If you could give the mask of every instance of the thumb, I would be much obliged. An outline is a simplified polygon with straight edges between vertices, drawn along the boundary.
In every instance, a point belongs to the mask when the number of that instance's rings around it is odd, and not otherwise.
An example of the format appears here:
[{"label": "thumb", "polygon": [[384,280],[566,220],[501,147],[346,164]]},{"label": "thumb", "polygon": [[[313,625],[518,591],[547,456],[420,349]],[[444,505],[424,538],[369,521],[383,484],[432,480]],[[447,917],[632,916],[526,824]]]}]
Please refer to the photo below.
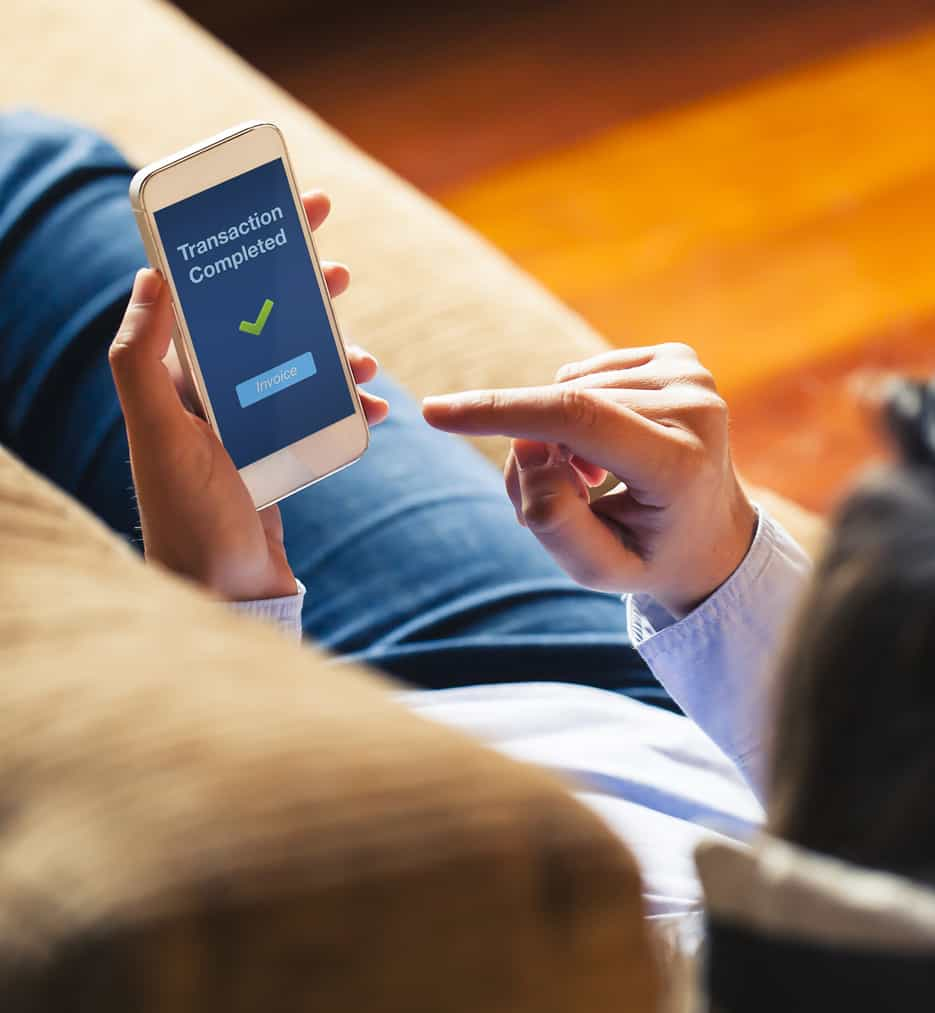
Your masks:
[{"label": "thumb", "polygon": [[185,412],[170,374],[163,362],[171,339],[173,319],[168,289],[160,275],[152,269],[143,269],[137,274],[126,313],[109,351],[109,361],[131,443],[152,433],[163,434],[184,424]]},{"label": "thumb", "polygon": [[589,502],[586,484],[565,453],[558,448],[527,440],[514,440],[513,451],[517,466],[517,482],[521,498],[521,510],[525,525],[571,577],[583,585],[599,590],[617,591],[625,582],[629,572],[638,570],[641,564],[639,559],[631,554],[616,535],[594,512]]}]

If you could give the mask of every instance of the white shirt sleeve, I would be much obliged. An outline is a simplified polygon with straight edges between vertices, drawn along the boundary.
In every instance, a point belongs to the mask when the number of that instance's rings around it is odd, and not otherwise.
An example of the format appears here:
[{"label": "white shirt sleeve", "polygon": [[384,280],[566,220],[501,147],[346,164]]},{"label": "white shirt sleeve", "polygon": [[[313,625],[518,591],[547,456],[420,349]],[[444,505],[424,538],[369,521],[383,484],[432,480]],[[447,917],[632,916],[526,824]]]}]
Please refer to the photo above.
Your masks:
[{"label": "white shirt sleeve", "polygon": [[[628,626],[632,642],[669,694],[735,764],[762,800],[765,769],[764,733],[767,726],[771,676],[783,636],[811,569],[806,552],[774,521],[761,510],[755,536],[747,556],[728,581],[684,619],[677,620],[648,594],[628,595]],[[232,603],[234,610],[273,622],[294,639],[302,638],[301,613],[306,588],[297,580],[297,594],[280,598]]]},{"label": "white shirt sleeve", "polygon": [[278,626],[284,634],[296,640],[301,640],[302,634],[301,617],[306,588],[300,581],[296,580],[297,594],[271,599],[236,602],[228,603],[234,611],[269,621]]},{"label": "white shirt sleeve", "polygon": [[628,597],[628,624],[631,641],[671,696],[736,765],[759,797],[763,797],[766,764],[764,734],[767,726],[771,679],[781,642],[810,572],[810,561],[802,548],[774,521],[761,510],[754,539],[747,556],[728,581],[685,618],[678,621],[649,595],[635,594]]}]

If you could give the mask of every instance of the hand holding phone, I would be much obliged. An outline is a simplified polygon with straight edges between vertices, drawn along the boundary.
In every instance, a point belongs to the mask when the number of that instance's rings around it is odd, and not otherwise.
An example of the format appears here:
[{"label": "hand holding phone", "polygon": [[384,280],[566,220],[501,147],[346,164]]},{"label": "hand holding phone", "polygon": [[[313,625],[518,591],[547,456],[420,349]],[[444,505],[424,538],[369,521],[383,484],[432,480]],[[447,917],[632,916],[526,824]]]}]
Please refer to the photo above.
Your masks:
[{"label": "hand holding phone", "polygon": [[198,411],[221,439],[259,510],[355,462],[368,447],[368,429],[281,132],[273,124],[250,121],[141,169],[130,184],[130,199],[150,263],[163,275],[171,296],[175,318],[174,345]]},{"label": "hand holding phone", "polygon": [[[125,317],[111,348],[110,361],[127,428],[133,474],[138,497],[146,557],[196,581],[228,600],[247,600],[288,596],[295,593],[295,580],[285,554],[281,519],[276,505],[259,511],[233,460],[207,421],[185,408],[180,391],[181,378],[172,374],[169,352],[175,322],[167,283],[152,269],[138,274]],[[377,362],[363,350],[350,348],[346,354],[356,382],[365,384],[377,373]],[[310,228],[315,229],[326,218],[330,204],[323,194],[311,194],[303,200]],[[388,409],[385,401],[361,391],[358,396],[368,423],[383,421]],[[344,267],[324,264],[323,274],[333,297],[347,287],[348,277]]]}]

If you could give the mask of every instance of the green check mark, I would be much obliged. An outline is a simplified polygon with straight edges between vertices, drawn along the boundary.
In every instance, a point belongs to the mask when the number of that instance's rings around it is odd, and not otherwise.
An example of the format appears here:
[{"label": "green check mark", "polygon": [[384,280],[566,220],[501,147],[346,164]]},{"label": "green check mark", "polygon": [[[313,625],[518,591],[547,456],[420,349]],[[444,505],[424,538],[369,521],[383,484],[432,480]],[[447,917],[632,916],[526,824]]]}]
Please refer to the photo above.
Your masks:
[{"label": "green check mark", "polygon": [[273,300],[266,298],[255,321],[242,320],[239,325],[239,330],[255,336],[259,336],[263,330],[274,304]]}]

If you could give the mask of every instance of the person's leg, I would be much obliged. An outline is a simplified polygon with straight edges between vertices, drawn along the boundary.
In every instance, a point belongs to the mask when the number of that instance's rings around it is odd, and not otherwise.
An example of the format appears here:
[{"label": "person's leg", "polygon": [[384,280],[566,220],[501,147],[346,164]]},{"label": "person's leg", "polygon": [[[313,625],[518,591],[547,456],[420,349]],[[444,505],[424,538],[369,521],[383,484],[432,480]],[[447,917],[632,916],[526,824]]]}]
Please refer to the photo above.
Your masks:
[{"label": "person's leg", "polygon": [[[360,463],[282,503],[289,559],[308,589],[304,618],[305,632],[338,653],[357,657],[414,684],[436,687],[482,682],[565,680],[616,689],[664,706],[672,705],[627,642],[624,607],[617,598],[583,590],[566,577],[515,519],[497,472],[462,440],[428,429],[412,401],[386,378],[373,387],[391,401],[391,419],[375,431],[372,446]],[[88,131],[24,114],[0,122],[0,440],[71,493],[121,533],[132,538],[137,524],[124,431],[106,360],[107,348],[123,311],[134,272],[145,261],[126,195],[132,170],[111,146]]]},{"label": "person's leg", "polygon": [[123,313],[135,272],[146,261],[126,194],[133,170],[112,146],[93,132],[25,112],[0,117],[0,442],[90,507],[117,531],[129,537],[137,524],[125,435],[107,361],[107,349]]},{"label": "person's leg", "polygon": [[360,463],[281,503],[290,561],[308,589],[303,620],[306,632],[340,654],[355,656],[414,684],[433,688],[488,682],[561,680],[621,690],[642,699],[666,705],[669,701],[628,643],[624,605],[619,598],[582,589],[563,573],[528,531],[518,525],[498,472],[462,439],[430,429],[412,399],[388,378],[381,378],[371,388],[391,402],[390,418],[373,432],[371,447]]}]

